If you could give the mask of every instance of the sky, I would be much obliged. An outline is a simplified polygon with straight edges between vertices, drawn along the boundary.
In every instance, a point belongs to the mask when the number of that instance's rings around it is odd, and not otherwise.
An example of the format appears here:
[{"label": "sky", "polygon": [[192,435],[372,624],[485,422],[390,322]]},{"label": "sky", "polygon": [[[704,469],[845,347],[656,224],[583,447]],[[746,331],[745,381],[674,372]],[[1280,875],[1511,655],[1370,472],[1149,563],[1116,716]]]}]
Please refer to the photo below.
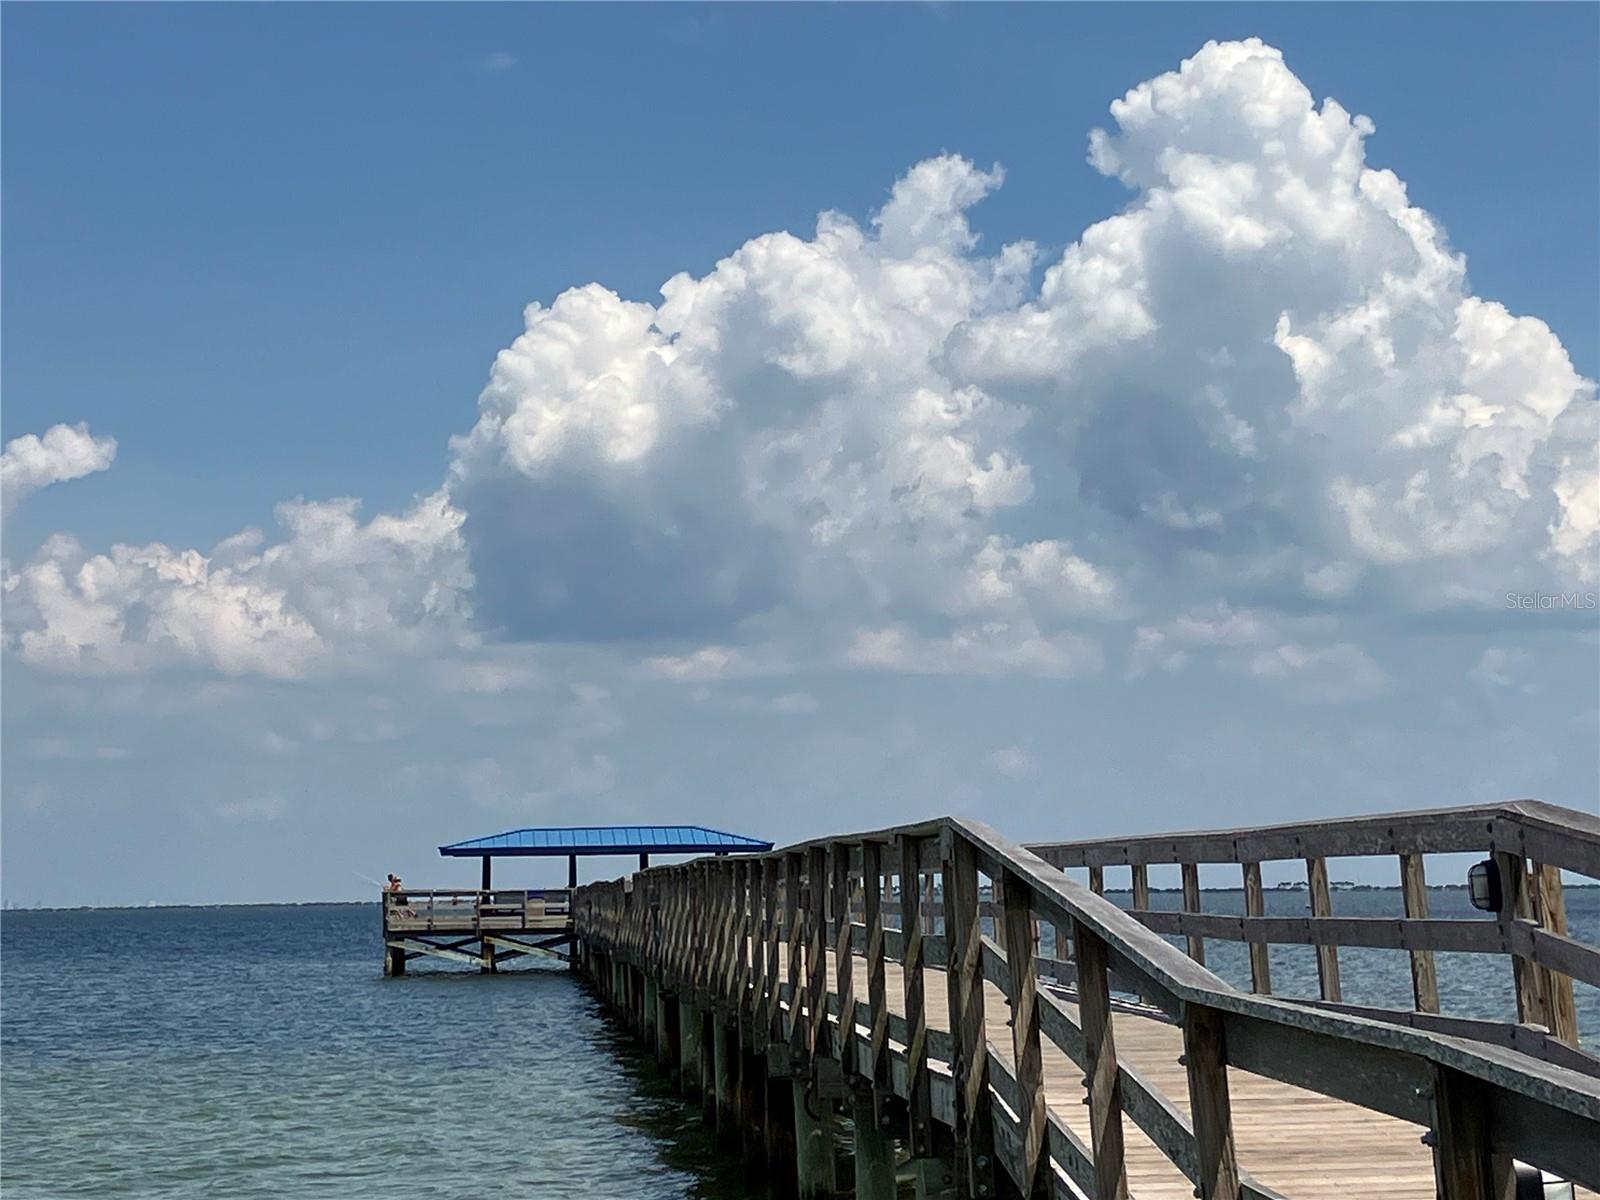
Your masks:
[{"label": "sky", "polygon": [[[1600,515],[1595,382],[1600,370],[1600,9],[1583,5],[1286,6],[5,6],[3,23],[3,638],[0,896],[8,905],[354,899],[388,869],[421,886],[472,883],[436,845],[528,824],[694,822],[781,841],[960,812],[1020,840],[1095,837],[1533,797],[1592,812],[1600,801]],[[503,882],[554,882],[560,867],[509,866]]]}]

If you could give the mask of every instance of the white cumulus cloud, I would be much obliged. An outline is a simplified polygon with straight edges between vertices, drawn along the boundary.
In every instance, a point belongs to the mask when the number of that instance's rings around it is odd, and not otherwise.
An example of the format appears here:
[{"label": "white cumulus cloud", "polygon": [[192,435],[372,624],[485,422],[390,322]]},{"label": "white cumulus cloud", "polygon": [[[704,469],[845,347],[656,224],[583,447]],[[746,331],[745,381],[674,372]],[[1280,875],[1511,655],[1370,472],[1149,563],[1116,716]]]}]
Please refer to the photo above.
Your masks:
[{"label": "white cumulus cloud", "polygon": [[91,435],[86,424],[56,424],[42,435],[26,434],[10,440],[0,455],[0,515],[9,515],[24,498],[43,487],[80,478],[110,468],[116,454],[117,444],[113,437]]}]

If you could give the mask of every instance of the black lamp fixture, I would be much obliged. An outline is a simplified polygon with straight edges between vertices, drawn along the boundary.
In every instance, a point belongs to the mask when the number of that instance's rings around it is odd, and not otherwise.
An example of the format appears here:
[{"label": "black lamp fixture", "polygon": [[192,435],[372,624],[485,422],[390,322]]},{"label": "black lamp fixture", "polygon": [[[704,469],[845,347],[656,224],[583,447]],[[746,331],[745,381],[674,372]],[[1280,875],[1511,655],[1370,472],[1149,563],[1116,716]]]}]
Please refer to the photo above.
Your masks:
[{"label": "black lamp fixture", "polygon": [[1474,908],[1485,911],[1496,912],[1501,911],[1503,895],[1499,868],[1494,860],[1488,859],[1474,865],[1468,870],[1467,881],[1470,902]]}]

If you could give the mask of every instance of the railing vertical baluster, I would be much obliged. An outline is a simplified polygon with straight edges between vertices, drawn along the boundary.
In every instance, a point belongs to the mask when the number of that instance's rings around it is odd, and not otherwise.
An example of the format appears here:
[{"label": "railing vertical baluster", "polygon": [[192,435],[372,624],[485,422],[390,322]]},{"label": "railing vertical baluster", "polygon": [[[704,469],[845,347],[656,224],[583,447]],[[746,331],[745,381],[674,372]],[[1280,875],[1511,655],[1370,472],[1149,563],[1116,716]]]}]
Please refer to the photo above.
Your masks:
[{"label": "railing vertical baluster", "polygon": [[[1421,852],[1407,852],[1400,855],[1403,908],[1404,914],[1408,919],[1426,919],[1429,914],[1424,861]],[[1414,949],[1409,952],[1415,1009],[1421,1013],[1439,1013],[1439,1002],[1434,954],[1432,950]]]},{"label": "railing vertical baluster", "polygon": [[[1246,916],[1259,917],[1264,915],[1264,898],[1260,866],[1259,862],[1244,862],[1242,866],[1244,905]],[[1265,942],[1252,940],[1249,944],[1252,989],[1256,994],[1271,994],[1269,947]]]},{"label": "railing vertical baluster", "polygon": [[848,843],[835,843],[830,847],[832,907],[835,921],[835,990],[839,1003],[839,1019],[837,1041],[833,1051],[843,1064],[846,1075],[855,1073],[857,1062],[855,1050],[855,1004],[852,941],[851,851]]},{"label": "railing vertical baluster", "polygon": [[757,989],[757,1008],[758,1049],[764,1051],[768,1044],[782,1037],[778,1025],[778,991],[779,949],[776,901],[778,878],[778,861],[770,855],[763,858],[759,865],[761,928],[760,964]]},{"label": "railing vertical baluster", "polygon": [[[949,957],[947,975],[953,1080],[956,1093],[956,1126],[963,1174],[969,1183],[968,1195],[993,1194],[993,1136],[990,1107],[978,877],[975,850],[959,833],[951,830],[945,833],[943,876],[944,924]],[[989,1193],[979,1193],[979,1187],[989,1187]]]},{"label": "railing vertical baluster", "polygon": [[[1313,918],[1332,916],[1332,903],[1325,858],[1319,856],[1306,859],[1310,905]],[[1342,998],[1337,946],[1318,941],[1316,947],[1320,991],[1323,1001],[1339,1002]]]},{"label": "railing vertical baluster", "polygon": [[752,1010],[749,991],[753,974],[754,946],[753,928],[754,912],[753,861],[745,856],[734,860],[735,899],[738,918],[736,937],[736,979],[735,986],[736,1008],[742,1023]]},{"label": "railing vertical baluster", "polygon": [[1036,966],[1033,945],[1032,892],[1024,879],[1008,872],[1003,885],[1009,991],[1014,1061],[1018,1087],[1018,1111],[1021,1139],[1018,1179],[1023,1196],[1050,1196],[1053,1182],[1046,1146],[1046,1099],[1044,1090],[1040,1019],[1037,1000]]},{"label": "railing vertical baluster", "polygon": [[[1556,1037],[1574,1047],[1578,1045],[1578,1031],[1572,978],[1557,970],[1541,967],[1541,972],[1548,1024]],[[1544,929],[1566,937],[1568,930],[1560,869],[1546,864],[1534,864],[1533,873],[1534,886],[1533,895],[1536,918]]]},{"label": "railing vertical baluster", "polygon": [[1222,1015],[1217,1010],[1193,1004],[1185,1006],[1183,1023],[1184,1055],[1199,1171],[1196,1195],[1203,1200],[1237,1200],[1240,1196],[1240,1176],[1236,1159],[1228,1083]]},{"label": "railing vertical baluster", "polygon": [[1108,948],[1098,934],[1080,921],[1073,922],[1081,1025],[1084,1039],[1096,1200],[1126,1200],[1127,1192],[1122,1121],[1122,1100],[1110,1005]]},{"label": "railing vertical baluster", "polygon": [[812,1061],[829,1053],[826,1005],[827,978],[826,961],[826,909],[827,887],[826,852],[822,846],[815,846],[809,851],[807,865],[807,1005],[808,1027],[806,1044]]},{"label": "railing vertical baluster", "polygon": [[866,969],[870,1020],[868,1045],[870,1065],[868,1075],[875,1088],[886,1090],[890,1082],[888,1056],[888,1008],[886,994],[885,937],[881,904],[883,887],[882,850],[880,842],[868,840],[862,843],[862,879],[863,917],[866,929]]},{"label": "railing vertical baluster", "polygon": [[802,1019],[802,960],[804,944],[800,926],[800,858],[798,854],[785,854],[784,859],[784,929],[788,952],[787,980],[789,996],[789,1014],[786,1032],[791,1054],[791,1065],[797,1066],[804,1059],[805,1037],[805,1026]]},{"label": "railing vertical baluster", "polygon": [[912,1158],[927,1158],[933,1154],[931,1103],[931,1083],[928,1065],[924,962],[924,915],[922,909],[922,872],[919,843],[914,836],[902,834],[898,840],[901,928],[903,945],[902,962],[907,1031],[909,1144]]},{"label": "railing vertical baluster", "polygon": [[[1201,905],[1198,864],[1191,862],[1181,863],[1183,908],[1186,913],[1201,913]],[[1195,962],[1203,965],[1205,961],[1204,937],[1197,934],[1188,934],[1187,939],[1187,952]]]},{"label": "railing vertical baluster", "polygon": [[755,940],[750,949],[750,1028],[754,1034],[755,1050],[765,1051],[768,1032],[771,1028],[771,1011],[766,1004],[766,994],[771,976],[771,939],[773,935],[773,913],[766,875],[769,859],[761,858],[750,861],[750,904],[755,924]]},{"label": "railing vertical baluster", "polygon": [[1146,864],[1140,863],[1131,866],[1132,907],[1137,910],[1148,910],[1150,902],[1148,878],[1148,868]]},{"label": "railing vertical baluster", "polygon": [[1105,890],[1104,875],[1104,867],[1100,865],[1091,865],[1088,869],[1089,885],[1092,892],[1097,895],[1103,895]]}]

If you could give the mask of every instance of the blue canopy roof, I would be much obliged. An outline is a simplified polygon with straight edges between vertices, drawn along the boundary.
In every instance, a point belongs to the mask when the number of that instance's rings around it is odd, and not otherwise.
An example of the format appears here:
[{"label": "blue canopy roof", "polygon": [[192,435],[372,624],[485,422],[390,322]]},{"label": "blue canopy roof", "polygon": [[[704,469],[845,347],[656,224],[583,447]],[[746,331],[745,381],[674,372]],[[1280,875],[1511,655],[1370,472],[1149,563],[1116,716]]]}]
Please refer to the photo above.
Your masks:
[{"label": "blue canopy roof", "polygon": [[616,826],[525,828],[441,846],[440,855],[472,857],[521,856],[618,855],[641,853],[687,853],[770,852],[772,842],[695,826]]}]

